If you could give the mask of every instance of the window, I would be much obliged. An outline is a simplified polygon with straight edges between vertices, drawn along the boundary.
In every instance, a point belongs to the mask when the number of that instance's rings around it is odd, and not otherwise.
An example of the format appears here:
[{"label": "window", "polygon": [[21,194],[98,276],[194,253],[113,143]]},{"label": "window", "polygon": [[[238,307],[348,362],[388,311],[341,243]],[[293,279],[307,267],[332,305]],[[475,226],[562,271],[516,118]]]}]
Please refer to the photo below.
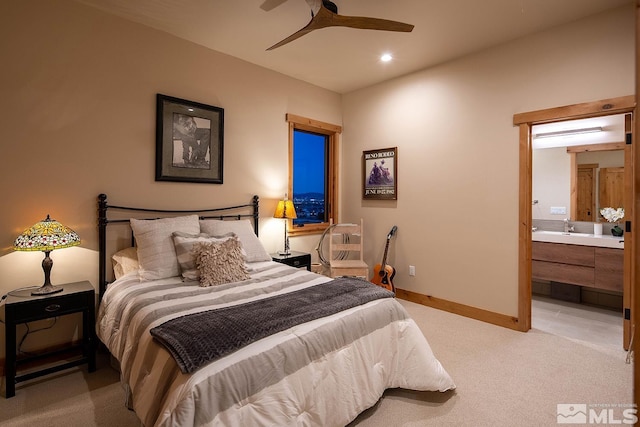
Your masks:
[{"label": "window", "polygon": [[337,156],[338,136],[342,127],[298,116],[288,114],[287,119],[289,126],[289,194],[294,203],[298,219],[293,220],[290,229],[290,234],[295,235],[317,233],[322,231],[328,226],[330,218],[337,218]]},{"label": "window", "polygon": [[328,222],[326,215],[328,211],[326,206],[327,198],[325,198],[328,172],[328,158],[329,136],[316,133],[294,129],[293,144],[293,182],[292,191],[294,204],[298,217],[292,221],[294,226],[303,227],[304,225]]}]

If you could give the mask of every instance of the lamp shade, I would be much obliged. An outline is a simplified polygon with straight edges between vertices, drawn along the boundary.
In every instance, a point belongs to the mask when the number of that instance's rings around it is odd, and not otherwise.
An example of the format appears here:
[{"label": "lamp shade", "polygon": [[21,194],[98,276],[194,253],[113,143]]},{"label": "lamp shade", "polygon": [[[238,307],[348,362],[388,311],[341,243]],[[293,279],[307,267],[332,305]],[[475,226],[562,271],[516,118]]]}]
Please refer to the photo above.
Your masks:
[{"label": "lamp shade", "polygon": [[287,219],[293,219],[297,218],[297,217],[293,201],[286,199],[279,201],[274,214],[274,218]]},{"label": "lamp shade", "polygon": [[62,287],[52,285],[50,279],[53,262],[49,255],[52,250],[76,246],[80,244],[80,239],[76,232],[58,222],[52,219],[47,214],[47,218],[26,229],[21,235],[17,237],[14,243],[14,250],[21,251],[41,251],[45,252],[45,257],[42,263],[42,267],[44,272],[44,284],[39,288],[30,293],[33,295],[46,295],[63,291]]},{"label": "lamp shade", "polygon": [[81,241],[77,233],[71,229],[52,219],[47,214],[47,218],[37,223],[23,231],[21,235],[17,237],[14,243],[14,250],[21,251],[42,251],[47,252],[57,249],[80,245]]}]

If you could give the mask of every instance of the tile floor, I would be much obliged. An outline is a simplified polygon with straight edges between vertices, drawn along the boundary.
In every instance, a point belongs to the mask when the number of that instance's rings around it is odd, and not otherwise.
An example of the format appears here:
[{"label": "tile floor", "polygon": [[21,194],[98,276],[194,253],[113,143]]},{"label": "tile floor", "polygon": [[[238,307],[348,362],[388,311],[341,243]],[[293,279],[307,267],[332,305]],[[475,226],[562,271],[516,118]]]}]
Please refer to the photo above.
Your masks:
[{"label": "tile floor", "polygon": [[533,295],[532,300],[532,328],[571,339],[579,340],[623,351],[622,341],[623,337],[622,318],[622,313],[612,310],[588,306],[549,298],[543,296]]}]

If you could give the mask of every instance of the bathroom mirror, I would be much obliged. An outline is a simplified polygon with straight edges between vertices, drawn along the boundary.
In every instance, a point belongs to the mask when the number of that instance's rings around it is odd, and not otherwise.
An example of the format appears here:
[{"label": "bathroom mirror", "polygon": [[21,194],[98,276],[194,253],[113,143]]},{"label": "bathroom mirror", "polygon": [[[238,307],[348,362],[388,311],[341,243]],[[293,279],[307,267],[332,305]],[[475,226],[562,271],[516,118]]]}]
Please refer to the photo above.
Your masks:
[{"label": "bathroom mirror", "polygon": [[[623,147],[624,135],[624,115],[614,115],[597,118],[533,126],[532,131],[533,142],[532,163],[532,219],[560,220],[567,218],[573,221],[598,221],[600,205],[601,191],[600,179],[604,179],[606,189],[604,197],[610,200],[621,200],[623,188],[624,149],[600,151],[607,144],[616,144],[617,148]],[[575,205],[572,210],[572,173],[576,188]],[[572,168],[572,155],[576,164]]]}]

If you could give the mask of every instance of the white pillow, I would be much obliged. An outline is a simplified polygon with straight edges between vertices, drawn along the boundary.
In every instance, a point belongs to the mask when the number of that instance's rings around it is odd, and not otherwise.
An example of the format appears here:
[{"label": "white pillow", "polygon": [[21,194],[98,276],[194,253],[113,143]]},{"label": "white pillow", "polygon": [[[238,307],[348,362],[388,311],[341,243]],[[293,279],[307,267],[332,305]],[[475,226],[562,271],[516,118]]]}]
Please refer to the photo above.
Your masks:
[{"label": "white pillow", "polygon": [[210,220],[200,220],[200,232],[212,235],[223,235],[231,232],[237,236],[246,254],[246,262],[271,261],[271,257],[264,248],[255,233],[252,225],[249,220]]},{"label": "white pillow", "polygon": [[134,247],[130,247],[119,251],[115,253],[112,257],[113,269],[116,280],[129,272],[139,270],[139,264],[137,256],[137,249]]},{"label": "white pillow", "polygon": [[221,236],[212,236],[204,233],[193,235],[180,232],[173,232],[173,239],[177,259],[180,269],[183,278],[189,280],[200,280],[200,273],[196,265],[195,259],[194,246],[198,243],[216,242],[217,243],[223,242],[231,238],[235,238],[235,234],[231,233]]},{"label": "white pillow", "polygon": [[179,276],[180,272],[173,241],[172,234],[177,231],[192,234],[199,234],[199,219],[197,215],[190,215],[186,216],[148,220],[130,219],[130,221],[136,242],[138,259],[140,265],[139,274],[140,280],[155,280],[170,277]]}]

